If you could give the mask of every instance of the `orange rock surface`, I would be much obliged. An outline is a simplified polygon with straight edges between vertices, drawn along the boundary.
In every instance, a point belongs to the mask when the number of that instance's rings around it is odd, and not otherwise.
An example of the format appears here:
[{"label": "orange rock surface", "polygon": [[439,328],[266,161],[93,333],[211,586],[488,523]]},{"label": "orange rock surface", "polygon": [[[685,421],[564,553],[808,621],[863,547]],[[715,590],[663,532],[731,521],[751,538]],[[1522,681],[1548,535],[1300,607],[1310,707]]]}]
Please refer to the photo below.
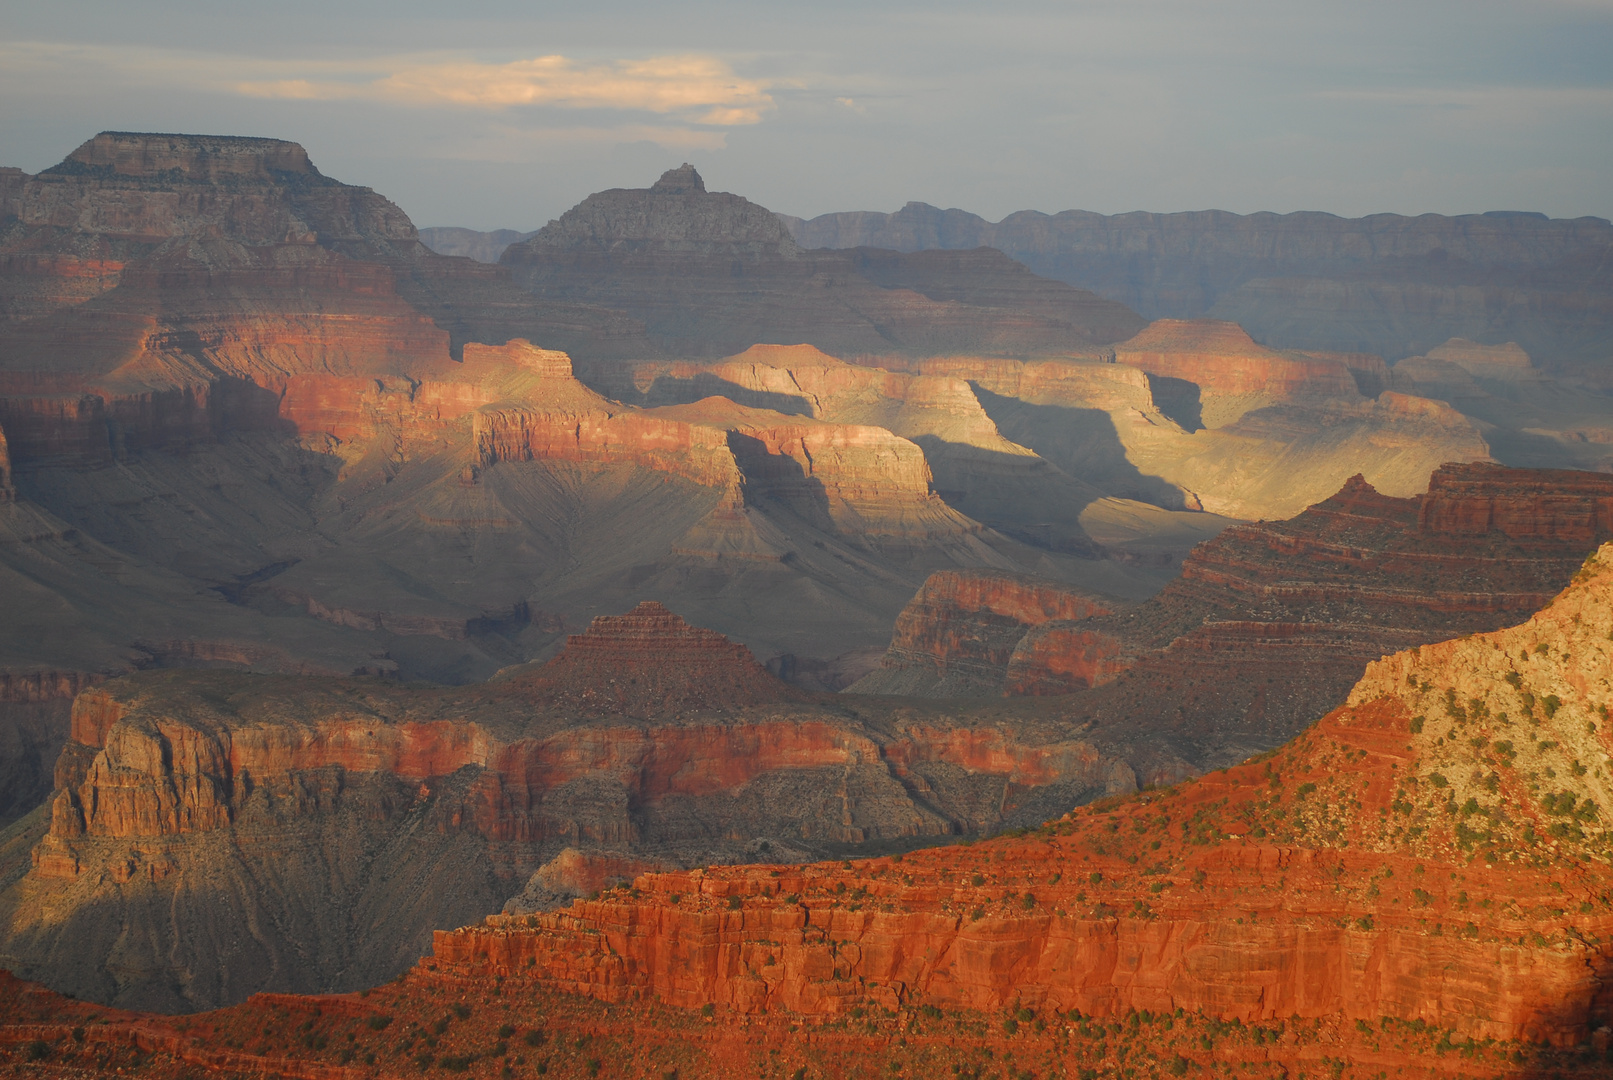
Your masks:
[{"label": "orange rock surface", "polygon": [[1205,395],[1267,395],[1277,400],[1307,397],[1339,397],[1351,401],[1360,393],[1348,366],[1337,360],[1289,356],[1256,344],[1238,324],[1223,321],[1161,319],[1151,324],[1137,335],[1114,346],[1116,360],[1152,374],[1196,383]]},{"label": "orange rock surface", "polygon": [[942,571],[930,576],[897,620],[881,669],[855,684],[857,693],[922,693],[931,696],[1000,691],[1010,661],[1028,630],[1053,620],[1075,620],[1110,614],[1121,605],[1112,598],[1098,596],[1058,583],[1000,571]]},{"label": "orange rock surface", "polygon": [[1613,908],[1605,874],[1613,836],[1607,826],[1608,672],[1613,672],[1613,546],[1607,546],[1552,606],[1521,626],[1389,656],[1369,670],[1349,702],[1275,754],[1173,788],[1084,807],[1028,836],[854,863],[646,874],[625,888],[560,912],[517,919],[499,916],[434,939],[434,982],[471,987],[495,976],[620,1003],[651,997],[690,1008],[709,1003],[744,1014],[778,1011],[825,1016],[873,1006],[894,1010],[925,1006],[1121,1018],[1134,1010],[1258,1024],[1319,1018],[1353,1022],[1371,1036],[1405,1022],[1449,1031],[1448,1040],[1517,1040],[1563,1047],[1586,1046],[1613,1015],[1604,980],[1613,965]]},{"label": "orange rock surface", "polygon": [[[30,870],[0,895],[0,950],[17,969],[88,997],[180,1008],[234,1001],[263,988],[300,989],[389,978],[418,957],[432,929],[499,908],[564,847],[657,865],[753,858],[760,853],[879,842],[901,844],[1040,817],[1094,795],[1135,789],[1135,776],[1046,709],[989,717],[798,692],[770,676],[740,644],[688,624],[656,603],[645,603],[625,615],[600,617],[546,665],[467,688],[422,688],[371,679],[256,677],[227,672],[147,672],[89,687],[74,702],[70,739],[58,759],[48,817],[29,819]],[[171,901],[185,910],[137,949],[138,963],[108,970],[105,911],[138,913]],[[140,973],[161,955],[200,948],[223,950],[175,990]],[[421,879],[457,874],[455,890],[416,893]],[[318,942],[317,959],[288,966],[281,954],[305,949]],[[247,940],[236,929],[249,923],[274,928]],[[327,890],[310,884],[330,874],[341,880]],[[249,882],[273,879],[286,887],[262,890]]]}]

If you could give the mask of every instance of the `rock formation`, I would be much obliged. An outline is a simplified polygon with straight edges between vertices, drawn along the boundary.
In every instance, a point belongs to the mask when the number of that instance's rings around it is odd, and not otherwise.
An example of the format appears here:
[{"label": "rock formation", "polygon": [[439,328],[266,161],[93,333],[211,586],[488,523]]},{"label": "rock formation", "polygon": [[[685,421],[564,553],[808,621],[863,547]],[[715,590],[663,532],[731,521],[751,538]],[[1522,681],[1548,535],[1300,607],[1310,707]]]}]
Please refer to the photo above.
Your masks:
[{"label": "rock formation", "polygon": [[[0,401],[10,471],[0,468],[0,589],[31,617],[0,628],[0,672],[103,677],[147,666],[238,666],[261,671],[389,674],[460,684],[554,652],[565,632],[652,589],[759,650],[825,668],[877,645],[909,594],[936,568],[989,564],[1096,581],[1133,597],[1157,589],[1170,568],[1099,566],[1089,544],[1047,554],[1037,536],[996,534],[940,499],[924,449],[874,417],[811,418],[708,404],[675,417],[609,401],[576,382],[558,345],[580,348],[590,365],[660,354],[625,312],[537,297],[511,283],[509,270],[427,252],[407,218],[379,194],[324,177],[294,142],[224,137],[103,133],[39,175],[0,174]],[[16,768],[44,778],[51,743],[64,737],[65,703],[57,704],[52,735],[18,735]],[[1031,304],[1076,294],[1011,267]],[[784,244],[776,219],[758,210],[752,218]],[[759,609],[748,598],[763,592],[778,602]],[[14,732],[44,723],[30,711]]]},{"label": "rock formation", "polygon": [[[271,1075],[343,1077],[342,1066],[470,1069],[475,1063],[740,1077],[772,1069],[845,1070],[873,1054],[904,1073],[969,1072],[1005,1062],[1046,1072],[1093,1075],[1149,1060],[1172,1076],[1210,1070],[1275,1078],[1301,1071],[1408,1071],[1439,1077],[1599,1076],[1606,1066],[1613,911],[1605,887],[1609,680],[1613,662],[1613,544],[1593,555],[1560,598],[1522,625],[1401,652],[1373,664],[1344,705],[1279,750],[1169,789],[1110,798],[1013,837],[856,861],[651,872],[559,911],[495,916],[434,935],[433,952],[399,980],[362,995],[303,998],[274,994],[178,1024],[59,997],[9,976],[0,977],[0,1046],[59,1064],[128,1062],[131,1044],[155,1076],[203,1065]],[[110,732],[129,718],[86,705],[84,726]],[[563,855],[550,874],[569,886],[587,872]],[[523,1031],[512,998],[544,1017]]]},{"label": "rock formation", "polygon": [[505,249],[499,263],[543,299],[618,308],[641,320],[661,347],[674,356],[725,356],[759,342],[807,342],[840,356],[893,351],[926,354],[961,351],[1066,353],[1131,335],[1142,323],[1125,307],[1039,277],[992,249],[907,256],[891,251],[813,252],[799,250],[776,215],[738,195],[708,192],[698,172],[687,166],[670,171],[648,189],[614,189],[594,194],[534,235]]},{"label": "rock formation", "polygon": [[1108,216],[1073,210],[1052,215],[1022,210],[994,224],[966,212],[911,203],[896,213],[832,213],[807,221],[784,218],[801,248],[887,248],[908,252],[996,247],[1042,275],[1120,302],[1150,318],[1232,320],[1271,348],[1373,353],[1395,360],[1420,354],[1455,336],[1488,342],[1516,341],[1551,370],[1605,384],[1609,319],[1613,317],[1613,283],[1605,269],[1613,228],[1602,218],[1554,219],[1528,213],[1402,216],[1383,213],[1353,220],[1315,212],[1239,215],[1216,211]]},{"label": "rock formation", "polygon": [[[1322,1020],[1359,1022],[1354,1054],[1388,1043],[1403,1025],[1445,1031],[1445,1044],[1584,1046],[1613,1016],[1604,986],[1613,918],[1602,867],[1613,854],[1606,816],[1609,751],[1607,678],[1613,667],[1613,544],[1589,558],[1570,589],[1524,625],[1399,653],[1374,664],[1341,707],[1278,752],[1171,789],[1078,809],[1028,837],[840,865],[648,873],[626,888],[532,919],[493,918],[435,936],[434,957],[412,976],[421,985],[473,987],[494,976],[615,1002],[651,997],[687,1009],[709,1004],[730,1013],[836,1017],[875,1005],[889,1010],[966,1009],[989,1015],[1026,1009],[1024,1018],[1192,1016],[1264,1029]],[[1296,1046],[1279,1039],[1264,1058],[1294,1066]],[[1210,1059],[1211,1039],[1179,1055]]]},{"label": "rock formation", "polygon": [[[162,671],[116,679],[78,694],[51,801],[13,829],[0,879],[0,956],[6,966],[86,997],[183,1010],[240,1000],[259,989],[355,989],[390,977],[414,962],[433,928],[462,923],[527,892],[531,876],[568,846],[614,858],[684,865],[852,850],[870,842],[904,847],[930,838],[1033,822],[1093,797],[1136,787],[1128,767],[1099,753],[1053,711],[1040,706],[970,713],[806,697],[764,671],[746,649],[648,602],[623,616],[602,617],[545,665],[461,689],[418,688],[387,681]],[[146,927],[137,946],[120,938],[125,924]]]},{"label": "rock formation", "polygon": [[941,571],[930,577],[897,619],[892,639],[879,670],[853,684],[853,692],[865,694],[895,694],[942,697],[1000,693],[1017,647],[1030,629],[1055,620],[1069,622],[1112,613],[1123,604],[1054,582],[998,571]]},{"label": "rock formation", "polygon": [[[1194,549],[1180,576],[1152,599],[1127,610],[1073,619],[1008,614],[986,599],[999,576],[966,571],[944,578],[953,602],[938,606],[926,585],[903,612],[881,670],[849,688],[855,693],[915,692],[951,663],[969,664],[975,685],[1013,694],[1072,694],[1070,712],[1097,723],[1097,742],[1126,757],[1142,777],[1168,779],[1183,769],[1218,765],[1280,742],[1343,695],[1368,663],[1388,651],[1497,627],[1537,609],[1571,579],[1586,551],[1613,536],[1613,480],[1603,474],[1522,470],[1474,464],[1437,470],[1426,494],[1412,499],[1387,498],[1356,476],[1335,495],[1288,521],[1236,526]],[[988,653],[976,644],[980,638],[1008,646]]]}]

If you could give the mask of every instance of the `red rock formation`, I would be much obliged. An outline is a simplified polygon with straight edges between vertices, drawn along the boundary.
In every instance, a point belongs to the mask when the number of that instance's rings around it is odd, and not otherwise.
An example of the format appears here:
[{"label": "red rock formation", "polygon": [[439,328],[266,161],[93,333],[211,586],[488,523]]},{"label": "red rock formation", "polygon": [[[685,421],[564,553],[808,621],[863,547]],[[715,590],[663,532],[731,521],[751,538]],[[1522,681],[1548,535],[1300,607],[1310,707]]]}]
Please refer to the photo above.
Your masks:
[{"label": "red rock formation", "polygon": [[[380,680],[312,679],[205,671],[144,672],[82,691],[74,707],[71,738],[58,761],[50,818],[19,892],[0,893],[0,942],[32,972],[59,946],[84,957],[71,984],[87,995],[168,1002],[167,989],[102,973],[106,941],[84,921],[212,874],[203,913],[174,924],[183,938],[152,937],[153,948],[187,951],[240,918],[285,928],[227,963],[221,976],[191,982],[188,1001],[236,999],[278,977],[268,958],[293,941],[313,941],[352,978],[386,978],[411,962],[430,927],[498,907],[561,847],[605,848],[625,858],[705,862],[755,856],[754,842],[770,837],[782,845],[858,844],[980,830],[1058,810],[1092,794],[1134,789],[1131,770],[1033,709],[1013,726],[906,706],[888,716],[873,702],[846,709],[838,698],[813,699],[767,675],[744,648],[647,602],[627,615],[600,617],[546,666],[468,688],[420,689]],[[419,906],[385,908],[387,892],[423,867],[456,867],[479,883]],[[339,886],[294,909],[245,884],[254,874],[297,883],[311,873],[366,883],[358,891]],[[388,936],[360,957],[323,930],[356,921]],[[365,855],[327,843],[332,820],[352,828]],[[39,913],[65,904],[47,925]],[[270,985],[317,985],[300,977]]]},{"label": "red rock formation", "polygon": [[[649,995],[686,1008],[711,1003],[741,1013],[843,1014],[857,1004],[1046,1010],[1109,1017],[1180,1010],[1253,1025],[1290,1017],[1358,1020],[1386,1032],[1391,1022],[1421,1022],[1463,1037],[1582,1046],[1613,1014],[1602,973],[1613,970],[1613,914],[1599,865],[1613,841],[1599,805],[1604,777],[1569,761],[1603,761],[1613,736],[1598,729],[1613,660],[1613,546],[1607,546],[1553,606],[1520,627],[1397,654],[1375,665],[1342,708],[1278,753],[1165,792],[1079,809],[1030,838],[859,863],[782,869],[731,868],[641,876],[633,888],[525,920],[493,916],[480,925],[435,935],[433,964],[439,984],[504,976],[618,1003]],[[1564,766],[1551,783],[1538,783],[1548,762]]]},{"label": "red rock formation", "polygon": [[[625,1008],[507,980],[489,985],[471,984],[426,965],[399,981],[358,995],[260,993],[238,1007],[182,1018],[120,1011],[66,998],[0,973],[0,1005],[10,1022],[0,1026],[0,1054],[21,1057],[30,1072],[131,1070],[164,1080],[204,1070],[304,1080],[361,1080],[378,1069],[425,1069],[529,1068],[557,1074],[684,1075],[730,1080],[808,1069],[829,1077],[850,1077],[876,1069],[906,1075],[986,1073],[992,1067],[1030,1063],[1064,1075],[1117,1073],[1142,1061],[1161,1064],[1166,1075],[1203,1070],[1274,1080],[1300,1072],[1411,1071],[1430,1080],[1493,1080],[1550,1075],[1586,1080],[1606,1072],[1600,1034],[1585,1051],[1519,1043],[1455,1040],[1445,1032],[1391,1020],[1357,1026],[1337,1016],[1241,1024],[1198,1013],[1140,1012],[1113,1023],[1021,1003],[1012,1015],[866,1002],[847,1017],[816,1017],[788,1012],[696,1017],[680,1007],[645,999]],[[518,985],[523,993],[517,1009],[506,995]]]},{"label": "red rock formation", "polygon": [[1061,583],[1000,571],[941,571],[930,576],[896,621],[893,638],[879,669],[850,688],[856,693],[896,693],[938,696],[1000,691],[1009,664],[1027,630],[1052,620],[1076,620],[1110,614],[1122,605],[1112,598],[1095,596]]},{"label": "red rock formation", "polygon": [[1236,526],[1193,550],[1180,577],[1151,599],[1129,610],[1077,619],[996,616],[961,622],[952,608],[934,605],[922,590],[903,614],[884,669],[855,687],[873,693],[922,693],[919,684],[890,675],[913,666],[911,642],[927,642],[926,671],[943,664],[970,664],[972,685],[1023,695],[1072,695],[1071,711],[1099,724],[1099,741],[1125,755],[1145,781],[1171,778],[1280,741],[1344,694],[1368,663],[1385,653],[1456,634],[1490,629],[1534,611],[1571,579],[1587,549],[1613,534],[1613,480],[1602,474],[1508,469],[1488,464],[1449,465],[1434,473],[1426,495],[1411,500],[1386,497],[1356,476],[1335,495],[1289,521]]},{"label": "red rock formation", "polygon": [[644,601],[626,615],[596,617],[585,634],[569,636],[565,650],[522,686],[524,690],[590,714],[633,716],[670,715],[784,700],[791,692],[755,660],[748,649],[711,630],[693,627],[655,601]]},{"label": "red rock formation", "polygon": [[1499,533],[1519,542],[1589,546],[1613,532],[1613,486],[1600,474],[1566,470],[1513,471],[1499,466],[1472,465],[1462,470],[1443,470],[1436,475],[1418,509],[1418,530],[1427,535],[1469,535]]},{"label": "red rock formation", "polygon": [[1337,360],[1306,356],[1287,356],[1256,344],[1236,323],[1207,320],[1164,320],[1157,320],[1135,336],[1114,346],[1116,360],[1153,374],[1197,384],[1205,399],[1215,396],[1261,395],[1271,400],[1318,398],[1357,399],[1359,392],[1354,378],[1346,365]]}]

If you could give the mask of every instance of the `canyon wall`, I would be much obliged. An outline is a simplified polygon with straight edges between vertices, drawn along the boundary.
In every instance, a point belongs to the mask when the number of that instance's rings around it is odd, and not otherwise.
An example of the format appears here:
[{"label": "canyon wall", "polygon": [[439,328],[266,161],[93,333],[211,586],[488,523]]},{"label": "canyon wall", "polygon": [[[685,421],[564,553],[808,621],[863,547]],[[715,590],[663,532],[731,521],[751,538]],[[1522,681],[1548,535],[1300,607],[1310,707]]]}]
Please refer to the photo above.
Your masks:
[{"label": "canyon wall", "polygon": [[[1074,618],[1011,613],[986,600],[1000,576],[979,570],[947,576],[949,602],[940,605],[923,589],[903,612],[881,670],[850,687],[861,693],[926,692],[910,673],[968,664],[977,686],[1008,694],[1067,695],[1073,714],[1098,723],[1098,742],[1127,757],[1142,776],[1165,779],[1277,744],[1343,695],[1369,662],[1390,651],[1503,625],[1540,608],[1571,579],[1587,551],[1613,535],[1613,482],[1602,474],[1471,465],[1444,466],[1431,477],[1427,494],[1406,500],[1383,495],[1357,476],[1333,496],[1288,521],[1234,526],[1192,550],[1178,578],[1140,606]],[[1148,735],[1125,735],[1127,717],[1149,715]]]},{"label": "canyon wall", "polygon": [[664,351],[672,355],[718,357],[736,353],[758,342],[809,343],[838,355],[895,351],[931,354],[959,351],[1062,353],[1129,336],[1142,322],[1123,306],[1040,277],[995,251],[913,256],[878,251],[824,252],[799,250],[774,214],[735,194],[707,192],[697,172],[687,167],[670,171],[648,189],[617,189],[596,193],[530,237],[505,248],[499,260],[521,284],[546,300],[609,306],[641,319]]},{"label": "canyon wall", "polygon": [[963,211],[910,203],[897,213],[833,213],[806,221],[783,218],[801,248],[886,248],[910,252],[995,247],[1038,273],[1123,303],[1149,318],[1193,319],[1208,316],[1237,322],[1268,347],[1377,354],[1393,360],[1420,354],[1455,336],[1490,343],[1516,342],[1551,370],[1604,384],[1612,286],[1604,269],[1613,227],[1600,218],[1552,219],[1529,213],[1403,216],[1383,213],[1353,220],[1315,212],[1240,215],[1217,211],[1105,215],[1073,210],[1051,215],[1023,210],[993,224]]},{"label": "canyon wall", "polygon": [[855,683],[851,692],[866,694],[893,694],[946,697],[1001,693],[1011,660],[1030,629],[1055,620],[1069,621],[1110,614],[1121,605],[1112,598],[1096,596],[1058,583],[999,571],[943,571],[932,575],[897,619],[891,642],[879,669]]},{"label": "canyon wall", "polygon": [[[220,672],[144,672],[81,691],[74,704],[70,737],[57,763],[53,798],[25,823],[28,868],[0,893],[0,954],[7,966],[89,998],[183,1011],[236,1000],[260,989],[356,988],[389,978],[414,962],[433,930],[499,908],[565,847],[681,866],[756,858],[762,843],[805,855],[875,842],[896,844],[1038,820],[1091,797],[1135,788],[1131,771],[1050,717],[1033,715],[1012,726],[937,709],[845,708],[840,699],[796,692],[765,672],[745,648],[647,602],[625,615],[599,618],[548,664],[465,689],[412,688],[380,680],[305,679]],[[157,928],[131,951],[114,932],[125,918]],[[164,906],[177,905],[173,919],[148,921]],[[243,936],[242,925],[275,928]]]},{"label": "canyon wall", "polygon": [[500,916],[435,936],[429,979],[448,986],[498,977],[618,1003],[652,997],[687,1009],[709,1004],[739,1014],[859,1015],[867,1006],[1046,1011],[1105,1019],[1179,1011],[1246,1024],[1325,1017],[1380,1026],[1413,1022],[1448,1030],[1447,1039],[1508,1040],[1581,1047],[1613,1014],[1605,983],[1613,918],[1599,868],[1612,841],[1604,818],[1612,737],[1605,727],[1607,673],[1613,667],[1613,545],[1593,555],[1561,597],[1521,626],[1405,651],[1374,664],[1342,707],[1277,752],[1163,791],[1079,808],[1027,837],[838,865],[654,873],[567,910],[523,918]]}]

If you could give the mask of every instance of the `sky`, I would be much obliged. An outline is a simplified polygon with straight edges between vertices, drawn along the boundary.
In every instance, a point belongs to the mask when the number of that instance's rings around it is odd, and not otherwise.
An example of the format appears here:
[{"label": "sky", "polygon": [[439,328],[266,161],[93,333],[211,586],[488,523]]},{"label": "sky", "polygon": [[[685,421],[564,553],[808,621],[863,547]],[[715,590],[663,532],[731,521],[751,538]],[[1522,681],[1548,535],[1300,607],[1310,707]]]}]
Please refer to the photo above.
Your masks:
[{"label": "sky", "polygon": [[1184,210],[1463,213],[1502,209],[1613,218],[1613,0],[1145,0],[973,3],[553,2],[115,0],[0,0],[0,164],[38,172],[102,129],[272,136],[302,142],[323,173],[385,193],[422,226],[536,229],[596,189],[647,186],[665,169],[692,161],[713,189],[738,192],[776,211],[809,217],[834,210],[896,210],[911,199],[999,218],[1016,210]]}]

